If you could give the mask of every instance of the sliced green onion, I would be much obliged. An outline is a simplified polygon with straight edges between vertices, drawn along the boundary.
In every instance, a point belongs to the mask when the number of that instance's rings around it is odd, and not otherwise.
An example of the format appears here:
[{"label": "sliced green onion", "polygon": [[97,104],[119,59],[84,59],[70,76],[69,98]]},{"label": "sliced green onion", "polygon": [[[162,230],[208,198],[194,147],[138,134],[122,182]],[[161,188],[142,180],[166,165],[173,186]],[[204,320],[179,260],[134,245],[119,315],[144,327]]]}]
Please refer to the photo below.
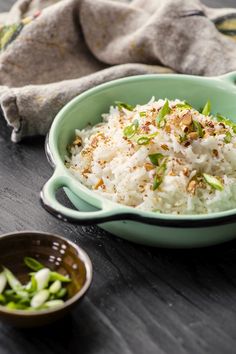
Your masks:
[{"label": "sliced green onion", "polygon": [[55,294],[55,297],[58,299],[64,298],[67,293],[67,289],[66,288],[62,288],[58,291],[59,292]]},{"label": "sliced green onion", "polygon": [[151,139],[157,136],[158,134],[158,132],[156,132],[151,134],[150,134],[147,136]]},{"label": "sliced green onion", "polygon": [[33,275],[31,276],[31,280],[28,284],[25,289],[30,293],[36,292],[37,290],[37,280],[35,279],[35,275]]},{"label": "sliced green onion", "polygon": [[215,177],[211,175],[204,173],[203,172],[203,176],[205,180],[212,188],[222,191],[224,188],[222,183]]},{"label": "sliced green onion", "polygon": [[142,111],[144,112],[139,112],[140,117],[145,117],[146,116],[146,112]]},{"label": "sliced green onion", "polygon": [[45,268],[41,263],[34,259],[30,257],[25,257],[24,260],[25,265],[31,269],[36,272],[44,268]]},{"label": "sliced green onion", "polygon": [[201,125],[198,121],[194,120],[193,121],[193,125],[194,129],[198,134],[198,135],[201,139],[204,135],[204,133]]},{"label": "sliced green onion", "polygon": [[22,284],[20,282],[13,274],[8,268],[4,267],[3,270],[4,268],[4,273],[6,277],[7,281],[9,285],[13,290],[17,292],[18,290],[22,288]]},{"label": "sliced green onion", "polygon": [[[6,289],[4,293],[4,295],[9,296],[16,294],[14,293],[16,292],[12,289]],[[17,293],[16,296],[18,296]],[[20,298],[19,296],[18,298]]]},{"label": "sliced green onion", "polygon": [[179,135],[179,142],[182,143],[188,140],[187,134],[182,134],[184,135]]},{"label": "sliced green onion", "polygon": [[234,133],[236,133],[236,124],[232,121],[224,116],[218,113],[217,113],[215,118],[217,118],[215,119],[219,122],[221,122],[228,126],[232,127]]},{"label": "sliced green onion", "polygon": [[124,108],[130,111],[133,111],[134,107],[134,106],[131,105],[120,101],[115,101],[115,105],[120,109],[118,110],[122,110],[122,108]]},{"label": "sliced green onion", "polygon": [[124,136],[128,138],[129,139],[135,135],[138,129],[139,124],[138,120],[134,120],[132,124],[124,128],[123,132]]},{"label": "sliced green onion", "polygon": [[49,289],[49,292],[52,294],[54,294],[59,293],[57,292],[61,289],[62,285],[60,281],[58,280],[57,280],[53,283],[52,284]]},{"label": "sliced green onion", "polygon": [[51,300],[44,303],[44,305],[45,308],[52,308],[56,307],[61,306],[65,303],[64,302],[63,300]]},{"label": "sliced green onion", "polygon": [[153,190],[155,190],[159,187],[163,180],[165,171],[166,171],[167,166],[166,163],[168,158],[165,158],[157,170],[156,174],[153,181]]},{"label": "sliced green onion", "polygon": [[51,273],[49,269],[48,268],[44,268],[40,270],[34,276],[37,283],[37,290],[39,291],[47,287],[50,277],[50,273]]},{"label": "sliced green onion", "polygon": [[14,310],[23,310],[27,309],[28,306],[27,306],[23,304],[16,303],[12,301],[10,302],[5,306],[9,309]]},{"label": "sliced green onion", "polygon": [[156,133],[145,135],[144,135],[137,137],[136,141],[138,145],[147,145],[151,140],[153,138],[158,135],[158,132],[154,132]]},{"label": "sliced green onion", "polygon": [[0,294],[2,294],[7,284],[7,280],[6,276],[4,272],[0,273]]},{"label": "sliced green onion", "polygon": [[[41,269],[36,272],[32,272],[31,279],[26,285],[22,285],[21,283],[8,268],[3,267],[3,271],[0,275],[0,284],[1,288],[0,299],[0,304],[7,307],[8,309],[19,310],[40,310],[61,305],[64,303],[63,299],[67,293],[67,289],[62,287],[62,282],[68,283],[72,280],[56,272],[52,272],[47,268],[41,268],[40,264]],[[27,257],[24,262],[28,264],[30,269],[39,269],[38,264],[34,262],[34,259]],[[45,305],[46,301],[48,305]]]},{"label": "sliced green onion", "polygon": [[232,139],[232,135],[228,130],[225,134],[224,142],[228,144],[229,143],[230,143]]},{"label": "sliced green onion", "polygon": [[176,107],[179,108],[188,109],[192,109],[193,108],[190,104],[185,101],[182,103],[180,103],[176,104]]},{"label": "sliced green onion", "polygon": [[30,298],[23,298],[19,300],[18,303],[21,304],[28,306],[30,306]]},{"label": "sliced green onion", "polygon": [[50,272],[50,281],[54,281],[58,280],[62,282],[71,282],[71,279],[68,277],[56,272]]},{"label": "sliced green onion", "polygon": [[168,157],[167,157],[164,159],[163,160],[161,164],[157,170],[158,175],[159,174],[162,174],[166,171],[167,165],[166,163],[168,159]]},{"label": "sliced green onion", "polygon": [[154,191],[159,187],[162,182],[162,177],[158,175],[155,175],[153,182],[153,191]]},{"label": "sliced green onion", "polygon": [[211,102],[208,100],[204,107],[202,111],[202,114],[206,116],[209,116],[211,111]]},{"label": "sliced green onion", "polygon": [[168,100],[166,100],[163,106],[159,112],[156,119],[157,125],[159,128],[164,121],[165,123],[165,119],[166,115],[170,113],[170,109]]},{"label": "sliced green onion", "polygon": [[156,166],[159,166],[159,160],[163,158],[164,156],[163,154],[159,153],[154,153],[156,154],[152,154],[148,155],[149,158],[152,164]]},{"label": "sliced green onion", "polygon": [[6,303],[6,297],[2,294],[0,294],[0,304],[3,305]]},{"label": "sliced green onion", "polygon": [[231,121],[229,119],[222,115],[218,113],[217,113],[215,117],[218,122],[222,122],[226,124],[227,126],[229,121],[231,124]]},{"label": "sliced green onion", "polygon": [[137,139],[137,144],[140,145],[146,145],[150,142],[150,138],[147,136],[142,136]]},{"label": "sliced green onion", "polygon": [[42,290],[37,293],[36,294],[32,299],[30,304],[32,308],[37,308],[43,305],[48,299],[50,294],[48,290],[44,289]]},{"label": "sliced green onion", "polygon": [[22,300],[22,297],[13,290],[12,289],[8,289],[7,291],[6,289],[3,295],[5,296],[7,302],[12,302],[10,301],[17,302],[18,302]]},{"label": "sliced green onion", "polygon": [[34,292],[38,290],[37,286],[38,287],[37,281],[34,275],[31,277],[31,291]]}]

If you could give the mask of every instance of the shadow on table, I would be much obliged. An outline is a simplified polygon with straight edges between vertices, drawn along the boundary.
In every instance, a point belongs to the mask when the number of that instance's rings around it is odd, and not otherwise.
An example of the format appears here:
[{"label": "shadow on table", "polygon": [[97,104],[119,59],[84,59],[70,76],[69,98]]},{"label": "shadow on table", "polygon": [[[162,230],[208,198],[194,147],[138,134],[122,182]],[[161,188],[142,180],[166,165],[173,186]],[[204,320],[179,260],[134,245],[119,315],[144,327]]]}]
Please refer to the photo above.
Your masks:
[{"label": "shadow on table", "polygon": [[1,327],[7,335],[8,333],[9,340],[14,337],[14,347],[15,353],[29,354],[33,353],[41,353],[45,354],[50,353],[74,353],[84,353],[88,354],[92,352],[96,354],[96,348],[105,343],[106,339],[105,337],[99,338],[98,328],[96,322],[86,310],[86,305],[74,309],[73,315],[69,314],[60,320],[47,326],[43,327],[28,329],[19,329],[8,326]]},{"label": "shadow on table", "polygon": [[[127,288],[134,291],[139,295],[139,290],[147,292],[147,299],[155,289],[159,292],[167,292],[162,296],[167,297],[168,292],[178,294],[185,294],[187,299],[201,302],[202,297],[212,299],[223,303],[225,300],[224,296],[236,299],[236,240],[215,246],[205,248],[191,249],[167,249],[147,247],[133,244],[110,235],[101,232],[101,236],[99,240],[100,252],[104,257],[104,261],[109,262],[112,268],[111,272],[116,273],[114,280],[110,279],[108,286],[110,287],[112,293],[117,290],[117,293],[127,293]],[[100,297],[104,296],[102,288],[101,293],[97,293],[96,296]]]}]

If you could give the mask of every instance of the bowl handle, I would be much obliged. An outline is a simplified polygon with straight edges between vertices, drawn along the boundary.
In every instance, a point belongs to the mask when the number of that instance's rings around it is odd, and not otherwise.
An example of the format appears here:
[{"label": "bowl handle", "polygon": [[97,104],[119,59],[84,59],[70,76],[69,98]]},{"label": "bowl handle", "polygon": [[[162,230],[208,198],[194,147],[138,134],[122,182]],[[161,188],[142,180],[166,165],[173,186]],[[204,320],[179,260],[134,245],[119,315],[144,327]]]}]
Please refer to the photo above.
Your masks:
[{"label": "bowl handle", "polygon": [[84,225],[97,224],[106,222],[111,221],[128,219],[132,219],[134,216],[133,212],[126,213],[120,208],[109,208],[109,201],[105,202],[100,202],[100,206],[101,210],[88,212],[82,212],[77,210],[71,209],[67,207],[62,205],[56,198],[56,193],[60,188],[66,187],[75,193],[73,186],[73,182],[65,174],[64,176],[59,174],[55,171],[53,175],[47,182],[43,187],[40,194],[40,200],[44,208],[53,215],[59,219],[67,222],[75,222],[78,224]]},{"label": "bowl handle", "polygon": [[229,83],[235,86],[236,84],[236,71],[234,71],[229,73],[216,77],[219,79]]}]

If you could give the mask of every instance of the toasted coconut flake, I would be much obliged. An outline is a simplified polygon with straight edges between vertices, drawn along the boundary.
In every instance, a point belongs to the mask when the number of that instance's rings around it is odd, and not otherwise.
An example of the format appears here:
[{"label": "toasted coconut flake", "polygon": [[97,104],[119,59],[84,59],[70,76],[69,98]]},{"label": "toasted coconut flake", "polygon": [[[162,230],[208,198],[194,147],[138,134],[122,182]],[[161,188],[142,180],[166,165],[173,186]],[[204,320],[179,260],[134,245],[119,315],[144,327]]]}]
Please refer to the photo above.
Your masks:
[{"label": "toasted coconut flake", "polygon": [[162,144],[161,147],[163,150],[168,151],[169,151],[169,147],[165,144]]},{"label": "toasted coconut flake", "polygon": [[199,139],[197,138],[199,137],[197,132],[191,132],[187,135],[188,139],[193,140]]},{"label": "toasted coconut flake", "polygon": [[104,182],[102,178],[100,178],[97,183],[93,186],[93,189],[97,190],[98,188],[104,184]]},{"label": "toasted coconut flake", "polygon": [[81,172],[84,177],[87,177],[87,173],[88,174],[92,172],[91,170],[92,169],[88,167],[84,169],[81,171]]},{"label": "toasted coconut flake", "polygon": [[155,167],[153,164],[149,163],[145,163],[144,166],[146,170],[146,171],[150,171],[156,168]]},{"label": "toasted coconut flake", "polygon": [[170,176],[176,176],[176,173],[172,170],[167,174]]},{"label": "toasted coconut flake", "polygon": [[183,174],[187,177],[189,177],[190,173],[189,169],[186,167],[184,167],[183,172]]},{"label": "toasted coconut flake", "polygon": [[171,133],[171,126],[168,124],[166,124],[164,129],[167,133]]},{"label": "toasted coconut flake", "polygon": [[82,144],[82,138],[79,136],[78,135],[74,141],[73,141],[72,145],[75,146],[81,146]]},{"label": "toasted coconut flake", "polygon": [[192,116],[190,112],[188,112],[182,116],[181,125],[188,126],[190,126],[191,125],[193,121]]},{"label": "toasted coconut flake", "polygon": [[194,195],[197,187],[197,181],[193,180],[191,180],[188,185],[187,188],[187,192],[193,195]]}]

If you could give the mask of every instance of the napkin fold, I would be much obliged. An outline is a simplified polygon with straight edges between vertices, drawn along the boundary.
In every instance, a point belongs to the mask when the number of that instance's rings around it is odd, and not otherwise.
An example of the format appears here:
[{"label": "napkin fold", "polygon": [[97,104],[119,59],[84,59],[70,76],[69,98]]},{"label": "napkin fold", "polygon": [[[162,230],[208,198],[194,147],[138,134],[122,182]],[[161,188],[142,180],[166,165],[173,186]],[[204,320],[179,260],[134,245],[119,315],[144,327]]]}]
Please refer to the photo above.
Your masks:
[{"label": "napkin fold", "polygon": [[56,114],[68,101],[89,88],[113,79],[140,74],[173,72],[200,75],[213,76],[236,70],[236,9],[210,9],[197,0],[134,0],[130,2],[125,1],[101,0],[18,0],[9,13],[0,16],[1,25],[0,30],[0,103],[4,118],[13,129],[11,141],[20,142],[24,137],[46,134]]}]

